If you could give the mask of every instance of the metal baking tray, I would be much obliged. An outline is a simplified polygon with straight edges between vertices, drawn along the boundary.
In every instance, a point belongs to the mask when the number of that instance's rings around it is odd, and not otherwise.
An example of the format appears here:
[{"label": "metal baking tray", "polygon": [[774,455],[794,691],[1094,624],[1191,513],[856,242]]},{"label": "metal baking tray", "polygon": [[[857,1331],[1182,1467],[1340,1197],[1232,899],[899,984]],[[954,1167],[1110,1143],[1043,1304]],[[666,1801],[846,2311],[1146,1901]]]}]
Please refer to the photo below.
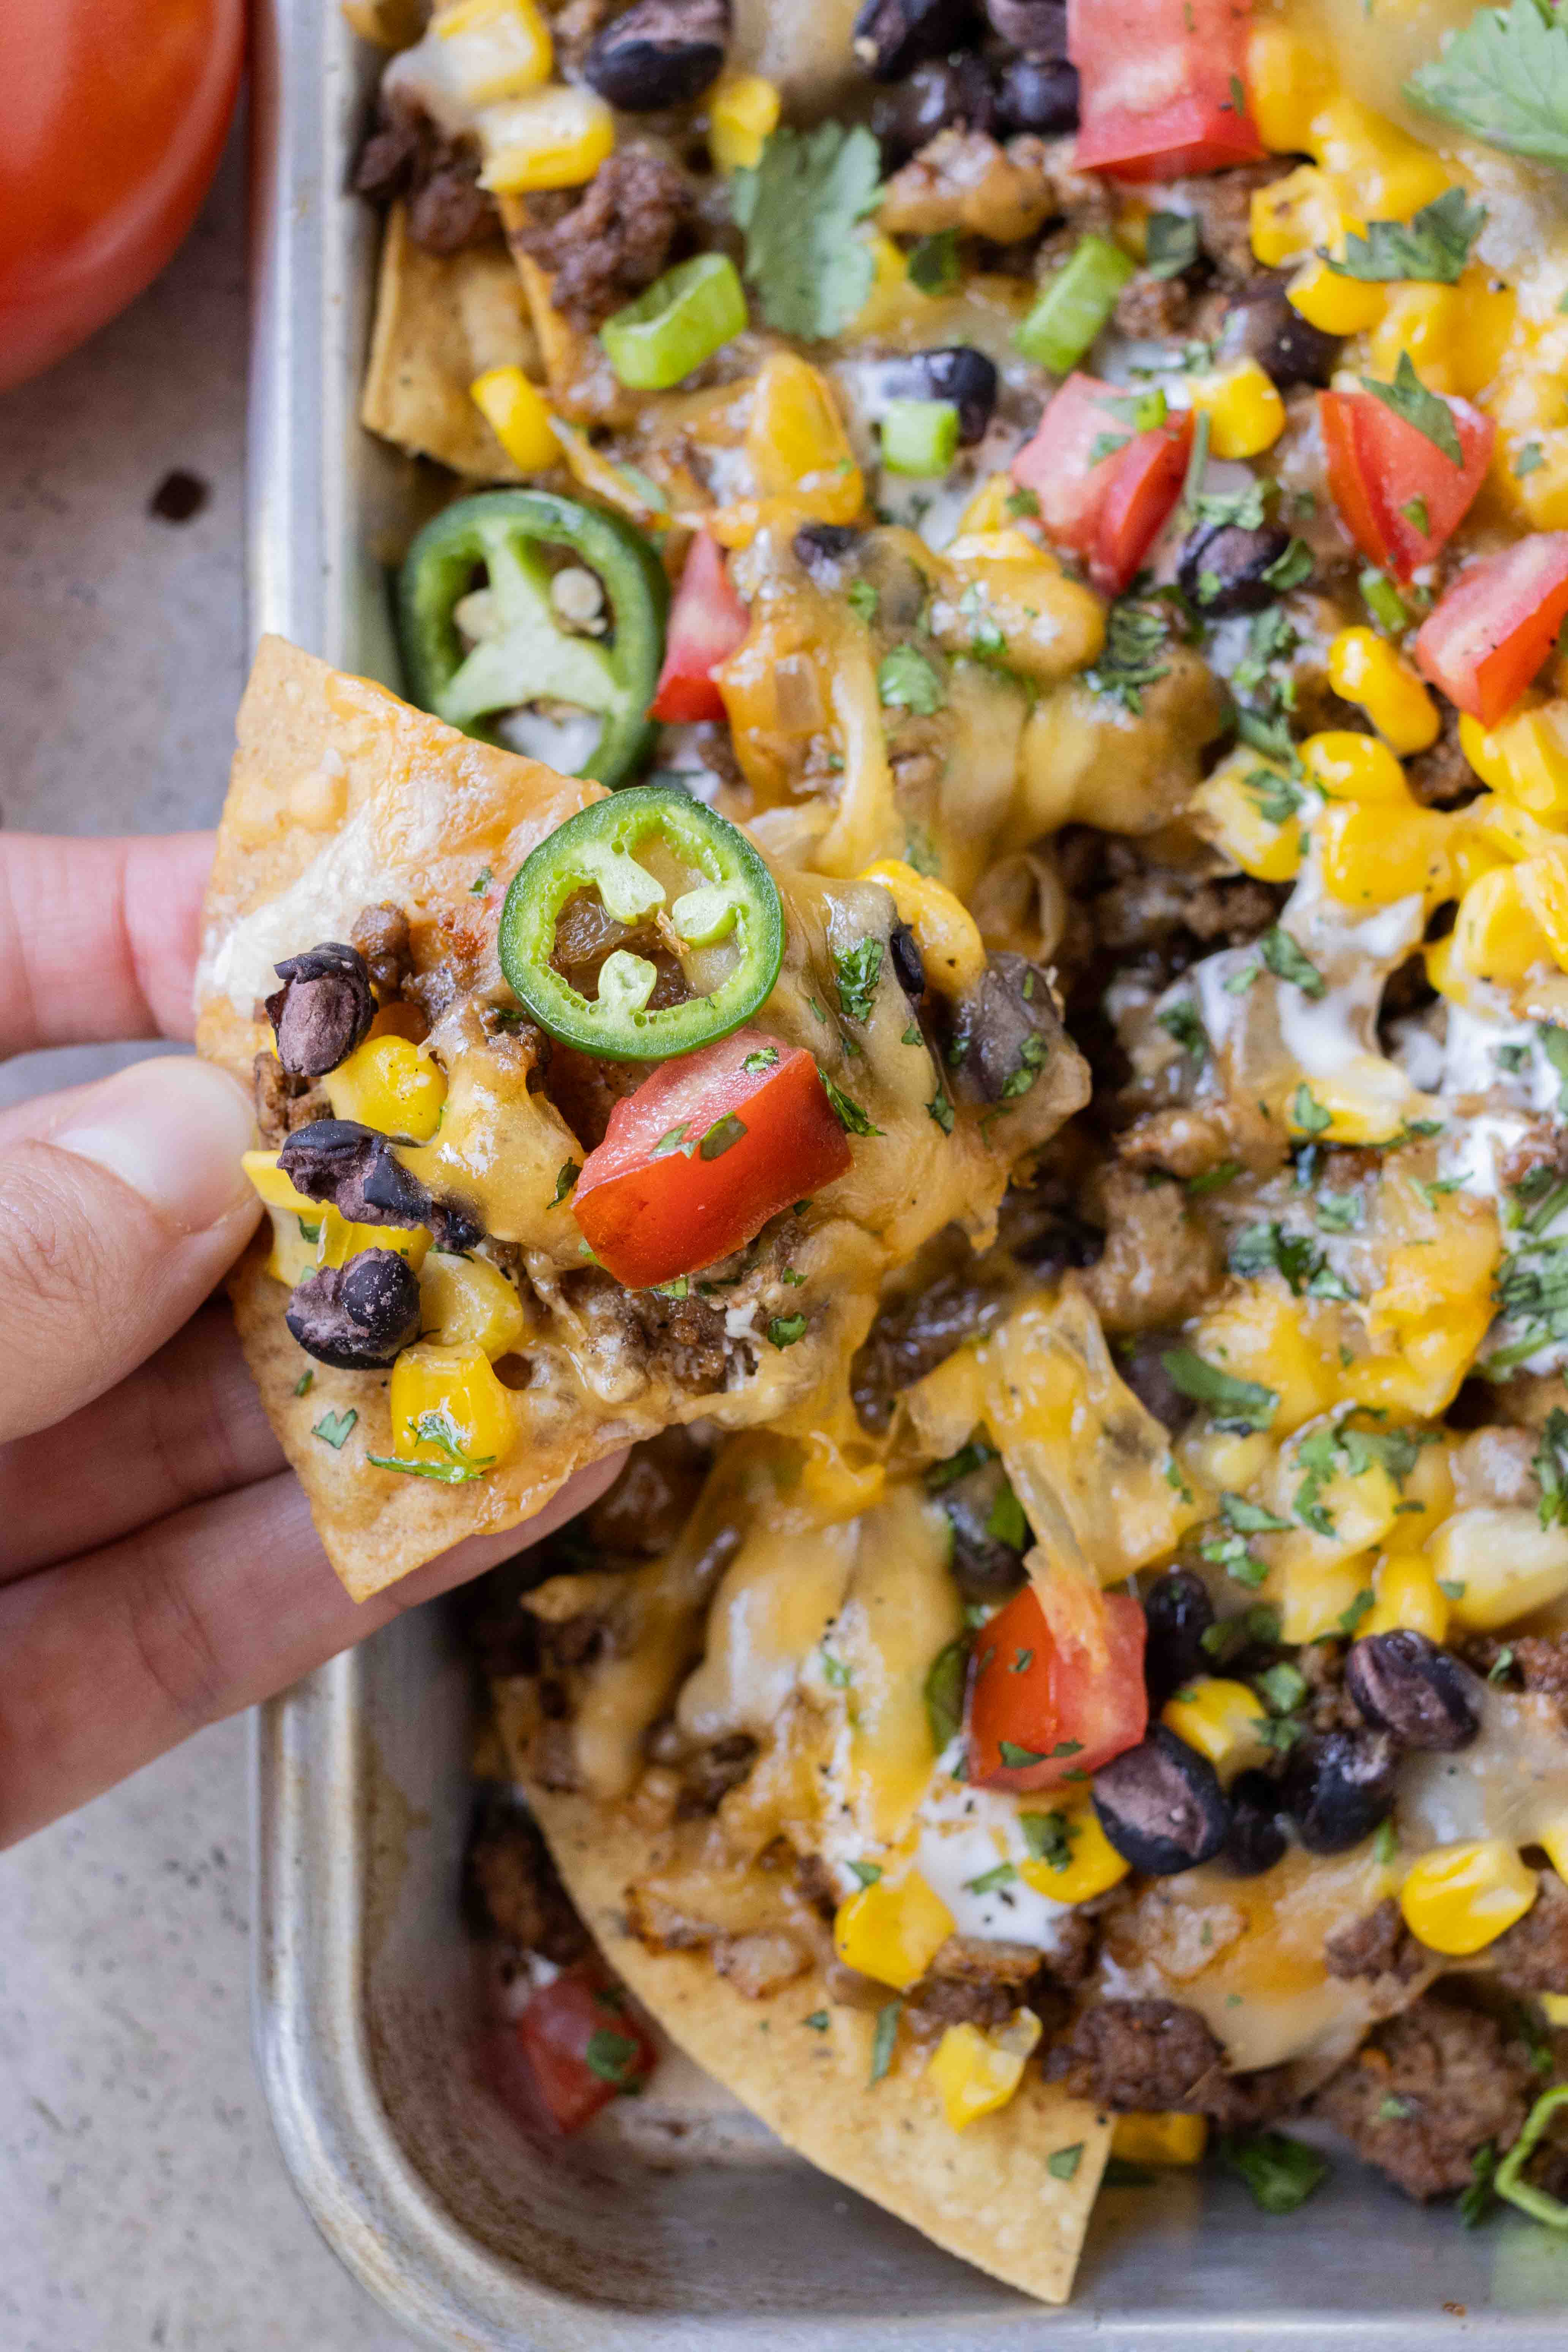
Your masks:
[{"label": "metal baking tray", "polygon": [[[690,2352],[711,2347],[849,2352],[1311,2352],[1340,2345],[1421,2352],[1449,2340],[1489,2352],[1561,2352],[1568,2298],[1568,2243],[1514,2216],[1466,2233],[1448,2210],[1425,2213],[1342,2158],[1327,2189],[1289,2219],[1260,2217],[1237,2184],[1180,2178],[1101,2196],[1069,2309],[1053,2314],[1000,2288],[798,2161],[681,2061],[577,2143],[534,2145],[474,2086],[466,2060],[479,2000],[458,1910],[473,1687],[448,1612],[438,1605],[416,1612],[257,1714],[255,2030],[258,2063],[284,2158],[321,2232],[348,2266],[415,2336],[470,2352]],[[378,236],[374,215],[345,192],[377,65],[327,0],[261,0],[254,14],[254,300],[249,486],[250,619],[348,668],[397,682],[384,570],[429,500],[420,470],[370,439],[354,421]]]}]

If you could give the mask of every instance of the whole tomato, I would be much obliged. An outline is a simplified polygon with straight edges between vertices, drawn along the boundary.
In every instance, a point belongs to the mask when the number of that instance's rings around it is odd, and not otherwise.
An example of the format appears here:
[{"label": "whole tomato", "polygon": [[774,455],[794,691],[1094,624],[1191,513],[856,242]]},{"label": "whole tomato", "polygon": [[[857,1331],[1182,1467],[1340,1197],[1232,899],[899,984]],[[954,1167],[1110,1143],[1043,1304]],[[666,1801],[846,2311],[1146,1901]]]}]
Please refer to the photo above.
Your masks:
[{"label": "whole tomato", "polygon": [[4,89],[5,126],[0,159],[0,391],[20,383],[59,359],[121,309],[156,276],[185,234],[212,181],[232,112],[243,51],[244,0],[3,0],[0,9],[0,89]]}]

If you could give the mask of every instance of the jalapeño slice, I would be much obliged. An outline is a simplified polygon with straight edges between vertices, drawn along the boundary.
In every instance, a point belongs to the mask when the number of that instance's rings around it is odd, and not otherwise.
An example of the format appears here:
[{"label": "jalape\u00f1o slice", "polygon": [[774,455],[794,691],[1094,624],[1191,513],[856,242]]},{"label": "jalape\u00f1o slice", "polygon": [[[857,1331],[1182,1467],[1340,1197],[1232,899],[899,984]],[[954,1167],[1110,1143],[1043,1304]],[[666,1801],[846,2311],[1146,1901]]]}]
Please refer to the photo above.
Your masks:
[{"label": "jalape\u00f1o slice", "polygon": [[[668,589],[662,568],[647,541],[619,517],[552,493],[503,489],[459,499],[427,523],[414,541],[398,577],[399,632],[409,694],[416,704],[473,736],[499,744],[495,715],[541,698],[562,701],[600,717],[601,728],[594,751],[578,772],[613,788],[636,771],[654,740],[647,714],[661,667]],[[608,629],[602,638],[563,628],[551,600],[552,575],[543,550],[568,550],[596,575],[604,593]],[[496,627],[466,652],[455,616],[483,565]]]},{"label": "jalape\u00f1o slice", "polygon": [[[515,875],[503,905],[498,943],[501,970],[522,1003],[551,1035],[590,1055],[621,1060],[663,1061],[690,1053],[727,1035],[755,1013],[774,987],[784,954],[784,917],[777,889],[763,860],[736,826],[674,786],[648,785],[626,789],[579,812],[540,844]],[[616,948],[601,966],[596,997],[584,997],[552,961],[558,919],[573,896],[595,890],[608,916],[630,927],[665,917],[663,928],[673,949],[732,945],[735,960],[713,991],[677,1005],[647,1009],[658,974],[647,958]],[[703,878],[669,902],[665,887],[637,859],[637,852],[657,838],[669,854]]]}]

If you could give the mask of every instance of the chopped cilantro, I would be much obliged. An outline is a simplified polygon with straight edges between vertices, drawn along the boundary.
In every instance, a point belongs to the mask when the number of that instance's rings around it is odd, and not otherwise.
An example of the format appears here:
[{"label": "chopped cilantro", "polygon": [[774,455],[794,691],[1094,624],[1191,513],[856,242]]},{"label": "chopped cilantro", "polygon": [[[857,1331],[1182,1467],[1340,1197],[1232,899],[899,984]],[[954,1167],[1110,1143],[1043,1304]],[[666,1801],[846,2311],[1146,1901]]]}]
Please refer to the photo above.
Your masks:
[{"label": "chopped cilantro", "polygon": [[465,1450],[456,1421],[445,1407],[422,1412],[409,1420],[408,1430],[414,1443],[435,1446],[444,1458],[435,1463],[371,1455],[366,1458],[376,1466],[453,1486],[480,1478],[494,1464],[496,1456],[472,1456]]},{"label": "chopped cilantro", "polygon": [[1200,253],[1199,224],[1194,215],[1168,211],[1156,211],[1148,217],[1146,237],[1145,265],[1150,274],[1157,279],[1168,279],[1181,275],[1196,262]]},{"label": "chopped cilantro", "polygon": [[1183,998],[1156,1013],[1154,1020],[1189,1056],[1199,1063],[1206,1058],[1210,1049],[1208,1037],[1195,1003],[1189,998]]},{"label": "chopped cilantro", "polygon": [[936,295],[952,292],[960,283],[962,274],[957,228],[948,228],[920,238],[908,256],[907,273],[910,280],[922,294]]},{"label": "chopped cilantro", "polygon": [[560,1169],[551,1206],[559,1205],[573,1191],[581,1173],[581,1164],[569,1160]]},{"label": "chopped cilantro", "polygon": [[588,2038],[584,2053],[585,2062],[590,2071],[600,2079],[623,2091],[632,2087],[639,2069],[640,2051],[637,2042],[609,2028],[596,2028]]},{"label": "chopped cilantro", "polygon": [[724,1155],[743,1139],[749,1131],[744,1122],[732,1113],[725,1113],[703,1134],[698,1148],[699,1156],[704,1161],[710,1161]]},{"label": "chopped cilantro", "polygon": [[1047,2168],[1051,2176],[1065,2182],[1072,2180],[1076,2175],[1083,2154],[1084,2143],[1080,2142],[1055,2150],[1047,2158]]},{"label": "chopped cilantro", "polygon": [[1304,1080],[1297,1087],[1291,1098],[1289,1116],[1295,1129],[1308,1136],[1317,1136],[1325,1132],[1332,1123],[1332,1114],[1317,1101]]},{"label": "chopped cilantro", "polygon": [[1235,1377],[1205,1360],[1190,1348],[1183,1347],[1162,1352],[1161,1363],[1180,1393],[1207,1407],[1218,1427],[1247,1433],[1267,1429],[1272,1423],[1279,1401],[1278,1392],[1265,1385]]},{"label": "chopped cilantro", "polygon": [[1471,205],[1464,188],[1456,184],[1405,221],[1372,220],[1363,236],[1352,229],[1346,236],[1343,260],[1322,256],[1333,274],[1371,282],[1415,281],[1452,285],[1458,283],[1468,259],[1470,248],[1488,217],[1484,207]]},{"label": "chopped cilantro", "polygon": [[1030,1529],[1023,1508],[1009,1481],[1005,1480],[988,1514],[985,1523],[985,1533],[1016,1551],[1026,1550],[1030,1539]]},{"label": "chopped cilantro", "polygon": [[1543,1529],[1554,1524],[1568,1524],[1568,1412],[1555,1406],[1549,1412],[1541,1432],[1541,1444],[1532,1459],[1532,1467],[1540,1484],[1539,1521]]},{"label": "chopped cilantro", "polygon": [[878,2012],[873,2034],[869,2082],[873,2085],[882,2079],[889,2070],[896,2043],[901,2004],[901,2000],[894,2000],[882,2007]]},{"label": "chopped cilantro", "polygon": [[1499,149],[1561,167],[1568,164],[1568,32],[1555,13],[1531,0],[1514,0],[1506,10],[1483,6],[1448,39],[1438,57],[1412,74],[1404,87],[1409,103]]},{"label": "chopped cilantro", "polygon": [[910,644],[901,644],[893,647],[881,660],[877,674],[878,693],[884,708],[902,709],[916,716],[931,716],[944,707],[946,697],[942,678],[929,659]]},{"label": "chopped cilantro", "polygon": [[819,2010],[809,2014],[801,2021],[804,2026],[818,2032],[827,2032],[830,2022],[829,2012],[826,2010]]},{"label": "chopped cilantro", "polygon": [[875,618],[879,604],[879,590],[869,582],[860,578],[852,582],[846,592],[846,601],[857,617],[868,625]]},{"label": "chopped cilantro", "polygon": [[469,894],[477,897],[483,896],[488,889],[493,878],[492,869],[488,864],[479,871],[469,887]]},{"label": "chopped cilantro", "polygon": [[841,1011],[847,1019],[861,1024],[868,1021],[884,958],[884,942],[879,938],[868,935],[850,948],[835,950],[832,960]]},{"label": "chopped cilantro", "polygon": [[1168,666],[1161,657],[1169,641],[1169,620],[1164,607],[1131,595],[1113,602],[1108,611],[1105,644],[1096,663],[1083,674],[1091,689],[1117,701],[1135,716],[1142,712],[1142,690],[1166,677]]},{"label": "chopped cilantro", "polygon": [[1242,2179],[1259,2208],[1269,2214],[1285,2214],[1296,2210],[1318,2188],[1330,2171],[1327,2160],[1309,2145],[1279,2132],[1266,2131],[1247,2137],[1227,2135],[1220,2141],[1220,2160]]},{"label": "chopped cilantro", "polygon": [[293,1392],[296,1397],[302,1397],[308,1393],[312,1386],[315,1376],[313,1369],[306,1369],[295,1385]]},{"label": "chopped cilantro", "polygon": [[952,1100],[941,1088],[925,1107],[929,1115],[945,1135],[953,1131],[955,1115]]},{"label": "chopped cilantro", "polygon": [[1528,441],[1520,448],[1511,468],[1513,478],[1522,480],[1542,467],[1546,462],[1542,445],[1537,441]]},{"label": "chopped cilantro", "polygon": [[1078,1832],[1062,1811],[1045,1812],[1020,1812],[1017,1817],[1019,1828],[1032,1859],[1046,1863],[1053,1871],[1063,1872],[1070,1865],[1071,1843]]},{"label": "chopped cilantro", "polygon": [[841,1090],[828,1076],[819,1068],[819,1075],[830,1103],[845,1129],[850,1134],[866,1137],[877,1137],[883,1133],[855,1101]]},{"label": "chopped cilantro", "polygon": [[985,1872],[963,1884],[965,1891],[983,1895],[995,1891],[1016,1881],[1017,1874],[1016,1866],[1009,1861],[1003,1861]]},{"label": "chopped cilantro", "polygon": [[1305,954],[1292,936],[1277,924],[1260,937],[1259,949],[1266,968],[1278,978],[1299,987],[1307,998],[1317,1001],[1327,993],[1327,985],[1318,970]]},{"label": "chopped cilantro", "polygon": [[328,1411],[311,1430],[311,1435],[335,1450],[341,1450],[358,1421],[357,1409],[350,1408],[342,1412]]},{"label": "chopped cilantro", "polygon": [[769,1046],[756,1050],[745,1056],[742,1067],[746,1074],[755,1075],[773,1067],[778,1061],[779,1057],[776,1048]]},{"label": "chopped cilantro", "polygon": [[1463,467],[1464,457],[1453,415],[1446,401],[1423,385],[1407,352],[1402,349],[1392,383],[1367,375],[1359,378],[1364,391],[1372,394],[1431,443],[1457,469]]},{"label": "chopped cilantro", "polygon": [[962,1728],[970,1644],[967,1638],[961,1636],[949,1643],[939,1652],[926,1675],[922,1692],[928,1724],[935,1749],[940,1756]]},{"label": "chopped cilantro", "polygon": [[783,1350],[795,1344],[805,1334],[807,1325],[807,1318],[803,1313],[787,1317],[773,1317],[767,1325],[767,1336],[770,1342],[775,1349]]}]

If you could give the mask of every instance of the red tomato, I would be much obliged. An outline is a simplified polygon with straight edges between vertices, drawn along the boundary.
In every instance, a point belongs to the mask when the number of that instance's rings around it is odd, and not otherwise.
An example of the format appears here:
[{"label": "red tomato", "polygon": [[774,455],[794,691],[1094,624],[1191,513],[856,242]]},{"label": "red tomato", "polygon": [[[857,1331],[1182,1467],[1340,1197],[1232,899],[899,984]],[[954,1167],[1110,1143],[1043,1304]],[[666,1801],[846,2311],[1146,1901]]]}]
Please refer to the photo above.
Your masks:
[{"label": "red tomato", "polygon": [[1568,531],[1529,536],[1469,567],[1448,587],[1417,635],[1414,652],[1417,667],[1458,709],[1490,727],[1502,718],[1541,668],[1568,613]]},{"label": "red tomato", "polygon": [[[1036,493],[1046,534],[1086,559],[1095,584],[1107,593],[1118,593],[1131,581],[1180,495],[1194,429],[1191,412],[1173,414],[1161,426],[1133,434],[1125,414],[1131,394],[1113,385],[1075,371],[1052,396],[1035,435],[1013,460],[1012,478]],[[1122,445],[1102,457],[1092,457],[1096,443],[1107,437]]]},{"label": "red tomato", "polygon": [[1068,52],[1080,77],[1079,130],[1074,152],[1077,169],[1105,171],[1125,181],[1142,181],[1217,170],[1260,158],[1265,152],[1247,111],[1242,83],[1250,0],[1068,0]]},{"label": "red tomato", "polygon": [[5,90],[5,129],[0,158],[0,391],[18,383],[60,358],[121,309],[161,270],[186,232],[210,184],[232,113],[243,49],[244,0],[5,0],[0,8],[0,85]]},{"label": "red tomato", "polygon": [[[694,1272],[742,1246],[778,1212],[844,1174],[852,1163],[847,1138],[810,1055],[747,1026],[712,1045],[664,1064],[612,1110],[604,1139],[587,1157],[572,1198],[578,1225],[602,1265],[628,1288],[645,1288]],[[763,1067],[745,1066],[771,1055]]]},{"label": "red tomato", "polygon": [[1118,595],[1129,586],[1180,497],[1187,467],[1194,427],[1194,414],[1189,410],[1170,415],[1161,426],[1137,435],[1119,458],[1100,520],[1096,543],[1089,563],[1090,581],[1105,594]]},{"label": "red tomato", "polygon": [[670,613],[664,662],[648,715],[666,723],[722,719],[725,707],[711,672],[736,650],[750,627],[748,612],[731,584],[721,551],[709,533],[700,530],[692,541]]},{"label": "red tomato", "polygon": [[1462,399],[1448,399],[1464,459],[1458,467],[1426,436],[1372,394],[1327,392],[1320,394],[1320,415],[1327,456],[1330,488],[1343,522],[1363,554],[1403,581],[1433,558],[1466,514],[1486,477],[1496,433],[1495,423]]},{"label": "red tomato", "polygon": [[518,2021],[489,2033],[479,2051],[479,2066],[491,2089],[525,2126],[537,2128],[542,2121],[563,2134],[579,2130],[617,2095],[639,2090],[657,2063],[657,2049],[647,2031],[620,1990],[612,1985],[595,1960],[577,1961],[532,1994]]},{"label": "red tomato", "polygon": [[[1144,1738],[1149,1710],[1142,1665],[1146,1626],[1141,1603],[1127,1594],[1102,1595],[1107,1651],[1104,1669],[1095,1672],[1083,1650],[1063,1651],[1055,1643],[1036,1591],[1027,1585],[976,1634],[967,1703],[968,1767],[971,1782],[1016,1790],[1040,1789],[1090,1773]],[[1002,1743],[1036,1759],[1004,1763]]]}]

